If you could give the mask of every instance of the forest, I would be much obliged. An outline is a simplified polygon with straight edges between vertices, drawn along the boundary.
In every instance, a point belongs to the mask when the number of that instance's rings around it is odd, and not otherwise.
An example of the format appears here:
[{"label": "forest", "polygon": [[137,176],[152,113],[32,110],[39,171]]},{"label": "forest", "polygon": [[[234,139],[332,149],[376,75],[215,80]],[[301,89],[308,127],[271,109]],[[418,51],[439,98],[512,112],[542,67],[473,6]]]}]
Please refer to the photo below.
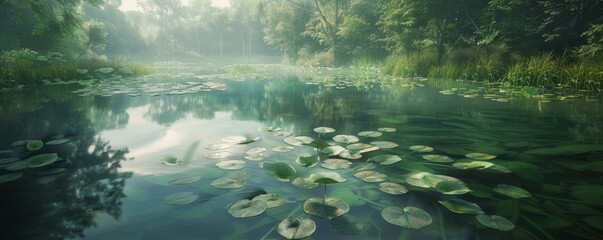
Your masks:
[{"label": "forest", "polygon": [[166,60],[179,60],[210,59],[227,56],[251,60],[255,57],[280,54],[287,64],[315,66],[382,66],[387,74],[404,77],[421,77],[494,81],[544,88],[560,88],[602,90],[603,4],[602,0],[372,0],[229,0],[229,7],[217,7],[209,0],[174,1],[160,0],[138,0],[139,11],[121,11],[121,0],[55,0],[33,1],[3,0],[0,4],[0,52],[0,86],[7,87],[39,83],[42,79],[51,78],[74,79],[78,77],[76,70],[86,66],[113,66],[117,68],[125,66],[134,75],[148,74],[151,70],[140,63],[143,59]]}]

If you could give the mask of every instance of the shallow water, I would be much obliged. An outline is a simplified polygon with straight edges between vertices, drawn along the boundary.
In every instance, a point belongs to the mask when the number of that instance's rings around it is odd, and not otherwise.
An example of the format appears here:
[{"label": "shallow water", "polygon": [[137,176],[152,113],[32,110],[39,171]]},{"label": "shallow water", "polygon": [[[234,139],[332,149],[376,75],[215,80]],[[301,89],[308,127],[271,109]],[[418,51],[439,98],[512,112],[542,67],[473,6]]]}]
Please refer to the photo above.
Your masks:
[{"label": "shallow water", "polygon": [[[119,77],[86,86],[76,84],[54,85],[1,93],[0,145],[1,159],[14,158],[1,164],[0,174],[18,174],[20,178],[0,184],[2,239],[269,239],[282,238],[274,227],[289,216],[313,219],[317,226],[312,239],[507,239],[599,239],[603,237],[602,197],[603,147],[603,110],[599,101],[586,100],[582,97],[565,101],[505,97],[506,101],[493,101],[482,97],[489,88],[481,88],[476,97],[439,93],[460,84],[454,81],[428,81],[396,82],[385,85],[349,83],[346,76],[327,77],[319,76],[334,69],[308,70],[303,74],[260,74],[248,80],[234,80],[224,72],[196,68],[178,69],[179,74],[160,74],[140,80],[123,80]],[[361,159],[351,160],[351,169],[333,170],[348,180],[326,186],[327,196],[341,199],[349,204],[350,210],[345,216],[360,222],[358,229],[304,213],[302,206],[306,199],[325,196],[323,186],[307,190],[274,178],[259,166],[264,163],[285,162],[296,168],[296,177],[307,177],[313,173],[327,170],[319,165],[306,168],[295,162],[299,156],[317,154],[313,146],[295,146],[293,151],[284,153],[271,150],[274,146],[285,146],[283,133],[309,137],[345,147],[332,139],[336,134],[352,135],[385,127],[397,129],[377,137],[359,137],[360,142],[386,141],[397,143],[398,147],[364,153]],[[401,195],[390,195],[379,190],[379,183],[367,183],[353,175],[359,170],[353,168],[384,154],[403,156],[402,160],[390,165],[377,165],[373,170],[387,175],[387,181],[402,184],[410,191]],[[456,198],[478,204],[486,215],[500,215],[511,221],[515,227],[510,232],[487,228],[476,220],[475,214],[457,214],[447,209],[439,202]],[[228,213],[227,207],[238,200],[251,198],[264,192],[284,196],[285,204],[249,218],[235,218]],[[381,217],[382,210],[389,206],[421,208],[431,216],[432,224],[417,230],[411,230],[390,224]],[[457,178],[471,191],[462,194],[409,183],[409,177],[420,171]],[[226,160],[242,160],[246,165],[242,170],[251,175],[242,188],[218,189],[211,183],[231,171],[216,167],[216,163]],[[4,169],[41,153],[57,153],[59,160],[44,166],[10,170]],[[473,169],[460,169],[456,163],[473,162],[464,155],[476,152],[498,156]],[[261,137],[256,141],[245,144],[233,144],[224,150],[210,150],[211,146],[230,136]],[[165,197],[178,192],[193,192],[199,198],[185,205],[167,205]],[[494,190],[500,183],[525,189],[531,196],[516,199]],[[175,185],[169,182],[184,174],[200,174],[203,179],[189,184]],[[245,152],[254,148],[266,148],[261,161],[247,160]],[[422,156],[429,154],[446,155],[455,162],[427,162]],[[46,143],[41,149],[32,151],[26,144],[15,141],[39,139]],[[433,153],[422,153],[408,149],[415,144],[434,147]],[[182,161],[180,165],[161,164],[165,157],[174,157]],[[336,132],[319,134],[312,130],[317,127],[332,127]],[[49,141],[63,139],[67,142],[55,144]]]}]

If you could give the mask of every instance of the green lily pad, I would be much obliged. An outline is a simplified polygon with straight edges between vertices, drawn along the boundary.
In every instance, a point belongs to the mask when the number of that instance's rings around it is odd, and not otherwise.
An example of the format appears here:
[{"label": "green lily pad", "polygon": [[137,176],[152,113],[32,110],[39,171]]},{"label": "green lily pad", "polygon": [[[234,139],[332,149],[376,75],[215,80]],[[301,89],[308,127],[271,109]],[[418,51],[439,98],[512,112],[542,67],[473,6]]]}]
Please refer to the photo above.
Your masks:
[{"label": "green lily pad", "polygon": [[41,167],[44,166],[49,165],[53,163],[59,159],[57,155],[57,153],[48,153],[44,154],[40,154],[32,157],[24,161],[26,162],[28,167],[31,168]]},{"label": "green lily pad", "polygon": [[350,168],[350,166],[353,164],[350,161],[341,159],[326,159],[321,163],[321,167],[333,170],[345,169]]},{"label": "green lily pad", "polygon": [[364,153],[379,150],[379,147],[378,147],[374,145],[363,143],[354,143],[347,146],[346,147],[349,151],[357,153]]},{"label": "green lily pad", "polygon": [[477,215],[476,217],[477,221],[487,227],[502,231],[508,231],[512,230],[515,226],[512,222],[505,218],[500,216],[494,215],[485,215],[481,214],[483,215]]},{"label": "green lily pad", "polygon": [[310,236],[314,233],[316,229],[316,225],[314,221],[310,219],[305,219],[293,217],[288,217],[290,218],[285,219],[279,223],[277,227],[277,231],[279,234],[287,239],[302,239]]},{"label": "green lily pad", "polygon": [[231,153],[229,152],[223,151],[221,152],[216,152],[206,153],[204,156],[205,158],[210,159],[222,159],[227,157],[231,155]]},{"label": "green lily pad", "polygon": [[286,163],[282,162],[278,162],[276,163],[265,163],[263,166],[264,170],[268,172],[271,176],[275,177],[277,180],[281,181],[285,181],[285,182],[295,178],[296,176],[296,170],[290,165]]},{"label": "green lily pad", "polygon": [[328,127],[316,127],[318,128],[314,128],[313,131],[320,134],[323,134],[335,132],[335,129]]},{"label": "green lily pad", "polygon": [[337,135],[333,137],[333,140],[340,143],[347,144],[355,143],[359,141],[358,137],[351,135]]},{"label": "green lily pad", "polygon": [[495,155],[483,153],[469,153],[464,156],[471,159],[480,160],[490,160],[496,158],[497,156]]},{"label": "green lily pad", "polygon": [[450,195],[461,195],[467,193],[471,191],[463,182],[457,181],[442,181],[438,183],[437,183],[435,187],[435,190],[443,194]]},{"label": "green lily pad", "polygon": [[340,183],[346,181],[346,179],[340,176],[338,173],[329,171],[327,172],[320,172],[311,174],[306,180],[321,184],[327,184]]},{"label": "green lily pad", "polygon": [[191,203],[199,198],[200,197],[196,194],[192,192],[181,192],[173,194],[172,194],[166,197],[164,201],[166,204],[173,205],[183,205]]},{"label": "green lily pad", "polygon": [[394,195],[400,195],[408,192],[408,189],[402,185],[397,183],[391,182],[381,182],[379,185],[379,190],[386,193]]},{"label": "green lily pad", "polygon": [[348,204],[344,201],[340,199],[336,198],[327,198],[325,203],[325,198],[310,198],[305,200],[303,204],[303,211],[308,214],[318,217],[322,218],[331,219],[341,216],[347,213],[350,209]]},{"label": "green lily pad", "polygon": [[387,178],[387,176],[386,175],[375,171],[369,170],[363,170],[365,171],[361,171],[354,174],[354,176],[366,182],[382,182],[386,180]]},{"label": "green lily pad", "polygon": [[163,164],[168,165],[181,165],[182,163],[182,161],[175,157],[166,157],[162,159],[159,161]]},{"label": "green lily pad", "polygon": [[44,143],[40,140],[31,140],[27,142],[26,148],[29,150],[33,151],[41,149],[44,145]]},{"label": "green lily pad", "polygon": [[263,154],[257,154],[255,155],[245,155],[244,158],[251,161],[262,161],[267,157]]},{"label": "green lily pad", "polygon": [[445,200],[441,201],[437,201],[445,207],[452,212],[460,214],[466,214],[477,215],[484,214],[484,211],[476,204],[462,199],[456,198],[453,198]]},{"label": "green lily pad", "polygon": [[381,127],[383,128],[379,128],[376,130],[383,132],[388,132],[388,133],[392,132],[396,132],[397,129],[396,128],[388,127]]},{"label": "green lily pad", "polygon": [[296,162],[302,166],[306,167],[307,168],[313,167],[318,164],[319,160],[319,156],[317,154],[313,155],[305,154],[307,155],[299,156],[296,160]]},{"label": "green lily pad", "polygon": [[295,149],[293,148],[295,147],[289,146],[274,146],[276,147],[272,147],[272,151],[277,152],[286,153],[284,152],[289,152]]},{"label": "green lily pad", "polygon": [[352,152],[352,151],[347,150],[345,151],[344,151],[338,155],[340,157],[353,160],[355,159],[359,159],[363,157],[362,154],[356,152]]},{"label": "green lily pad", "polygon": [[410,146],[409,149],[414,151],[417,152],[425,153],[434,151],[434,148],[429,146],[419,145],[412,145],[414,146]]},{"label": "green lily pad", "polygon": [[297,146],[302,146],[305,144],[309,144],[315,140],[310,137],[304,136],[299,136],[295,137],[288,137],[282,140],[284,142],[290,145]]},{"label": "green lily pad", "polygon": [[193,183],[198,181],[202,179],[203,177],[203,175],[199,173],[189,172],[190,173],[185,173],[177,176],[173,178],[169,181],[169,184],[176,185],[180,185]]},{"label": "green lily pad", "polygon": [[223,143],[216,143],[212,144],[209,144],[204,146],[205,149],[212,150],[222,150],[230,148],[232,146],[231,144]]},{"label": "green lily pad", "polygon": [[399,145],[393,142],[385,141],[374,141],[369,144],[374,145],[382,149],[390,149],[397,148]]},{"label": "green lily pad", "polygon": [[253,148],[246,151],[245,154],[250,155],[258,155],[263,153],[268,149],[261,147],[256,147],[258,148]]},{"label": "green lily pad", "polygon": [[229,214],[236,218],[244,218],[256,216],[264,212],[267,208],[267,202],[260,200],[254,201],[247,199],[242,199],[228,206],[227,209]]},{"label": "green lily pad", "polygon": [[373,163],[361,163],[357,165],[352,169],[355,172],[361,172],[359,171],[369,170],[377,168],[377,165]]},{"label": "green lily pad", "polygon": [[252,201],[261,200],[266,202],[267,206],[267,208],[273,208],[278,207],[284,204],[285,203],[285,199],[283,196],[276,194],[262,194],[253,198]]},{"label": "green lily pad", "polygon": [[452,164],[455,168],[467,170],[480,170],[489,168],[495,165],[495,164],[491,162],[481,161],[471,161],[469,162],[459,162]]},{"label": "green lily pad", "polygon": [[376,156],[369,159],[370,161],[374,161],[379,163],[382,165],[390,165],[398,162],[402,160],[402,158],[396,155],[378,155],[380,156]]},{"label": "green lily pad", "polygon": [[453,162],[454,160],[449,157],[444,155],[430,154],[428,155],[423,155],[422,158],[427,161],[431,162],[444,163]]},{"label": "green lily pad", "polygon": [[292,182],[293,185],[299,188],[310,189],[319,186],[319,184],[307,179],[301,178],[297,177],[299,178],[295,178]]},{"label": "green lily pad", "polygon": [[348,215],[344,215],[333,219],[332,218],[330,222],[332,229],[339,233],[347,235],[356,235],[360,234],[364,231],[365,227],[365,223],[360,220],[360,219],[356,217],[352,217]]},{"label": "green lily pad", "polygon": [[322,148],[321,152],[329,156],[335,156],[340,154],[347,149],[344,148],[344,147],[337,145],[333,146],[329,146],[324,148]]},{"label": "green lily pad", "polygon": [[383,135],[383,133],[378,131],[362,131],[357,134],[357,135],[363,137],[370,137],[374,138],[379,137]]},{"label": "green lily pad", "polygon": [[4,168],[7,170],[13,171],[20,170],[24,169],[28,167],[28,163],[25,161],[17,161],[19,162],[15,162],[11,163]]},{"label": "green lily pad", "polygon": [[19,172],[15,173],[11,173],[5,174],[0,175],[0,184],[8,182],[14,181],[22,177],[23,175],[23,173]]},{"label": "green lily pad", "polygon": [[243,169],[246,165],[245,161],[237,160],[225,160],[227,161],[223,161],[216,163],[216,166],[221,169],[228,170],[236,170]]},{"label": "green lily pad", "polygon": [[[406,181],[407,183],[414,186],[424,188],[435,188],[442,193],[446,193],[450,192],[455,194],[457,189],[462,192],[470,190],[462,186],[465,186],[464,182],[456,178],[444,175],[437,175],[427,172],[420,172],[407,176]],[[442,185],[437,189],[437,185],[444,182],[450,182]],[[453,181],[455,183],[449,183]]]},{"label": "green lily pad", "polygon": [[239,172],[233,172],[215,180],[211,183],[211,185],[217,188],[224,189],[233,189],[240,188],[244,187],[246,183],[245,181],[252,177],[251,176],[251,175],[245,172]]},{"label": "green lily pad", "polygon": [[391,206],[383,209],[381,213],[382,218],[389,223],[398,226],[409,229],[420,229],[427,226],[431,224],[433,220],[429,214],[423,210],[419,208],[413,207],[407,207],[403,208]]},{"label": "green lily pad", "polygon": [[521,188],[509,185],[503,184],[498,184],[496,188],[494,188],[494,191],[510,197],[518,199],[523,198],[527,198],[532,196],[529,192]]}]

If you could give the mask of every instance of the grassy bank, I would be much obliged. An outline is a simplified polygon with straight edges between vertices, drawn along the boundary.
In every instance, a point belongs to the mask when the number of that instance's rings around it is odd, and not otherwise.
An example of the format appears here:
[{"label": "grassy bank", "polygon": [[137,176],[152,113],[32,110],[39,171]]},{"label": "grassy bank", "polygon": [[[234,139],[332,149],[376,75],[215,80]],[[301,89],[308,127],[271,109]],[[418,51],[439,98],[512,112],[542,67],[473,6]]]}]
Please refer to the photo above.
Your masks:
[{"label": "grassy bank", "polygon": [[439,65],[436,64],[433,56],[427,55],[420,57],[395,56],[389,58],[385,67],[386,73],[398,76],[411,77],[417,76],[435,78],[458,79],[484,81],[498,81],[517,86],[529,86],[548,89],[555,88],[562,88],[569,89],[603,91],[603,60],[585,59],[556,58],[551,54],[545,54],[538,56],[527,57],[507,56],[500,54],[486,52],[474,54],[466,54],[462,53],[452,53],[450,59]]},{"label": "grassy bank", "polygon": [[121,74],[125,76],[139,76],[151,73],[151,68],[145,66],[124,60],[110,60],[98,59],[76,60],[67,60],[62,54],[53,52],[45,53],[40,53],[27,49],[20,50],[6,51],[0,53],[0,88],[9,88],[21,85],[32,85],[41,84],[45,81],[65,80],[75,80],[89,78],[98,75],[114,73]]}]

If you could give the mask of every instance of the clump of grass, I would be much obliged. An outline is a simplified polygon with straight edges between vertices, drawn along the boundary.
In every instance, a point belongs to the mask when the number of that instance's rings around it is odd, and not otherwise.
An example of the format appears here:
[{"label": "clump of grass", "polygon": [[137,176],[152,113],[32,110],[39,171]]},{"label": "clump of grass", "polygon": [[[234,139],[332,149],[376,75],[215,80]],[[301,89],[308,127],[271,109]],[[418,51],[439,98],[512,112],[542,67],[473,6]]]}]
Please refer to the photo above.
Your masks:
[{"label": "clump of grass", "polygon": [[250,65],[242,64],[236,64],[228,70],[229,75],[237,79],[242,79],[257,78],[258,76],[256,68]]},{"label": "clump of grass", "polygon": [[561,72],[559,74],[562,81],[559,85],[566,88],[578,89],[595,90],[599,91],[603,90],[603,62],[591,61],[584,61],[576,63],[561,68]]},{"label": "clump of grass", "polygon": [[392,75],[396,76],[405,77],[410,77],[427,76],[429,72],[431,67],[435,64],[435,58],[429,55],[424,55],[420,57],[395,56],[388,58],[385,64],[385,72]]},{"label": "clump of grass", "polygon": [[508,82],[513,85],[547,87],[555,86],[555,83],[559,81],[559,63],[553,58],[552,54],[545,54],[543,55],[531,57],[512,66],[508,69],[504,79]]}]

